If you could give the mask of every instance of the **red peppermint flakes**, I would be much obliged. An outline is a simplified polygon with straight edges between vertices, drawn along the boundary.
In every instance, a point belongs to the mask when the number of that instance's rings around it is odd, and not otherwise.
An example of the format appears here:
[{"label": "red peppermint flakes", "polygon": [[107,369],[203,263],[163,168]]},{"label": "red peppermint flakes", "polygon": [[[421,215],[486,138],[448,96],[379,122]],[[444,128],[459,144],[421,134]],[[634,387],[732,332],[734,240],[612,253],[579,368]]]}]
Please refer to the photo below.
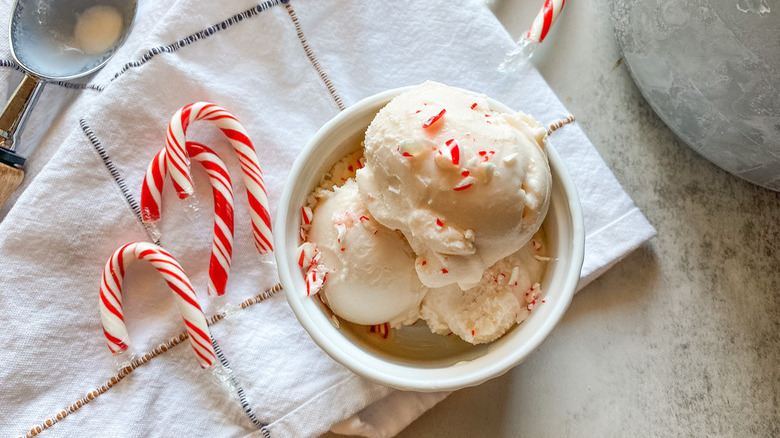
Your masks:
[{"label": "red peppermint flakes", "polygon": [[459,163],[459,146],[455,139],[450,139],[445,142],[445,144],[449,149],[453,164],[458,165]]},{"label": "red peppermint flakes", "polygon": [[370,220],[367,216],[363,215],[364,216],[360,216],[359,220],[362,221],[366,221]]},{"label": "red peppermint flakes", "polygon": [[429,128],[444,116],[446,109],[442,109],[438,114],[431,117],[421,126],[425,129]]},{"label": "red peppermint flakes", "polygon": [[479,150],[478,153],[482,160],[484,162],[488,161],[494,154],[495,156],[495,151],[491,150],[490,151],[484,150]]},{"label": "red peppermint flakes", "polygon": [[390,330],[389,324],[387,323],[382,323],[384,324],[379,324],[370,326],[369,328],[369,332],[374,333],[385,339],[389,336]]},{"label": "red peppermint flakes", "polygon": [[436,221],[436,225],[440,227],[443,227],[444,224],[443,223],[441,220],[442,219],[437,218]]},{"label": "red peppermint flakes", "polygon": [[473,185],[476,181],[476,179],[475,178],[470,176],[466,176],[452,189],[456,191],[461,191],[466,190],[473,186]]},{"label": "red peppermint flakes", "polygon": [[312,219],[313,215],[311,208],[307,206],[303,206],[301,209],[302,220],[304,224],[310,224]]},{"label": "red peppermint flakes", "polygon": [[442,268],[441,272],[444,274],[447,274],[449,272],[446,268]]},{"label": "red peppermint flakes", "polygon": [[421,263],[422,266],[426,266],[427,265],[427,261],[423,260]]},{"label": "red peppermint flakes", "polygon": [[459,166],[460,160],[460,149],[456,139],[450,139],[445,142],[446,143],[438,148],[434,159],[437,165],[443,169],[449,169],[453,166]]},{"label": "red peppermint flakes", "polygon": [[461,174],[464,178],[465,177],[469,176],[470,173],[469,170],[465,169],[461,172]]},{"label": "red peppermint flakes", "polygon": [[470,106],[470,109],[473,109],[471,110],[475,109],[478,104],[476,102],[474,103]]}]

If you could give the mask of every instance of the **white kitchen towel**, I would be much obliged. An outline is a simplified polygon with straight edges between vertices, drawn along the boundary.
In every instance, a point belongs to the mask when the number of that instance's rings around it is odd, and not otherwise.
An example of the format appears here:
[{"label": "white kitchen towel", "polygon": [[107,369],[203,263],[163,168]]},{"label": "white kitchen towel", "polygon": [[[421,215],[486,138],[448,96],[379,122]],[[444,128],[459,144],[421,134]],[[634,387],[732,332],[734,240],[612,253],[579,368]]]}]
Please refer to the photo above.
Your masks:
[{"label": "white kitchen towel", "polygon": [[[496,69],[513,42],[488,10],[475,1],[462,0],[378,2],[305,0],[252,2],[245,0],[218,2],[140,0],[138,16],[129,39],[102,71],[78,85],[48,85],[21,140],[32,150],[23,188],[0,211],[0,364],[0,419],[0,435],[89,436],[145,437],[149,436],[302,437],[319,435],[340,421],[339,431],[390,437],[444,396],[399,392],[355,376],[320,351],[297,322],[278,288],[274,262],[257,254],[252,243],[248,209],[237,158],[220,132],[205,121],[192,124],[187,137],[215,148],[229,166],[236,196],[236,234],[233,264],[225,301],[233,306],[243,302],[242,309],[211,325],[220,361],[232,370],[240,395],[228,396],[200,368],[182,334],[185,330],[168,289],[151,266],[136,262],[127,271],[124,306],[132,349],[142,358],[131,373],[118,373],[103,336],[98,313],[98,292],[103,266],[113,251],[126,242],[152,238],[139,220],[138,201],[146,165],[164,144],[168,120],[179,107],[195,101],[211,101],[228,109],[246,126],[260,157],[273,213],[290,165],[309,137],[339,110],[373,93],[430,79],[486,93],[549,124],[570,115],[531,65],[510,75]],[[550,138],[569,168],[581,195],[587,233],[582,286],[655,234],[575,122],[553,132]],[[180,201],[167,183],[163,194],[162,245],[177,257],[193,281],[207,316],[212,316],[225,302],[209,302],[205,294],[211,236],[212,204],[208,180],[196,164],[196,201]],[[20,76],[10,56],[7,40],[0,40],[0,78],[10,90]],[[7,22],[11,1],[2,1],[0,22]]]}]

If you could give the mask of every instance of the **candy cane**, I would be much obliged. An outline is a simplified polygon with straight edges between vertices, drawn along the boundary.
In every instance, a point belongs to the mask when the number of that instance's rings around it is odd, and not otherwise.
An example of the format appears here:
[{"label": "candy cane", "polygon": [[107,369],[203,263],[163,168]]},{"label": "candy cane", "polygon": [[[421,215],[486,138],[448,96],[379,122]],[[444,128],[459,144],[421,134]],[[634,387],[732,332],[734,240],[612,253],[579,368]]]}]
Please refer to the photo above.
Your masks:
[{"label": "candy cane", "polygon": [[565,3],[565,0],[545,0],[543,7],[537,15],[528,31],[517,42],[515,49],[508,53],[505,59],[499,67],[499,71],[512,71],[517,69],[530,59],[537,44],[542,42],[560,13]]},{"label": "candy cane", "polygon": [[233,115],[217,105],[205,102],[197,102],[185,106],[176,112],[172,118],[168,128],[166,150],[166,163],[176,190],[182,200],[194,192],[190,170],[190,161],[185,149],[187,127],[193,122],[199,120],[208,120],[217,125],[228,138],[239,157],[249,201],[255,245],[261,254],[273,251],[270,215],[266,190],[256,151],[244,128]]},{"label": "candy cane", "polygon": [[[224,295],[232,258],[234,227],[232,181],[224,163],[214,151],[204,145],[193,142],[186,142],[186,149],[189,157],[201,163],[208,173],[212,187],[215,207],[214,234],[209,271],[208,292],[210,296],[219,296]],[[168,172],[165,158],[166,150],[162,149],[153,159],[144,178],[141,196],[141,209],[144,222],[154,222],[160,218],[161,196],[163,184]]]},{"label": "candy cane", "polygon": [[542,42],[560,13],[566,0],[545,0],[544,5],[534,20],[530,28],[526,34],[526,39],[537,42]]},{"label": "candy cane", "polygon": [[192,347],[196,354],[202,368],[209,368],[215,361],[215,354],[208,325],[200,306],[196,295],[188,278],[179,263],[168,252],[156,245],[145,242],[137,242],[124,245],[113,254],[105,266],[100,289],[100,316],[108,346],[112,353],[119,353],[128,349],[126,342],[129,338],[124,319],[122,300],[122,284],[127,266],[135,259],[148,261],[158,270],[176,297],[176,303],[184,320]]}]

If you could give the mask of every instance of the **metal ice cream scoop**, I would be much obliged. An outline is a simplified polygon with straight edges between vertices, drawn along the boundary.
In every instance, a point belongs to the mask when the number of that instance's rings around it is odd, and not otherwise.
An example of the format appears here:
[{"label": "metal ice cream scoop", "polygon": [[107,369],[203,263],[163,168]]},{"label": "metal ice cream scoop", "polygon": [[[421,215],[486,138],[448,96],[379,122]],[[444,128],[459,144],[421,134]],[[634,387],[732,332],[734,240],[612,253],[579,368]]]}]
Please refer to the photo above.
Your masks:
[{"label": "metal ice cream scoop", "polygon": [[128,35],[137,7],[137,0],[16,0],[12,10],[10,25],[10,47],[13,58],[26,74],[0,115],[0,207],[22,180],[25,158],[16,152],[18,140],[28,116],[46,81],[67,81],[88,75],[103,67]]}]

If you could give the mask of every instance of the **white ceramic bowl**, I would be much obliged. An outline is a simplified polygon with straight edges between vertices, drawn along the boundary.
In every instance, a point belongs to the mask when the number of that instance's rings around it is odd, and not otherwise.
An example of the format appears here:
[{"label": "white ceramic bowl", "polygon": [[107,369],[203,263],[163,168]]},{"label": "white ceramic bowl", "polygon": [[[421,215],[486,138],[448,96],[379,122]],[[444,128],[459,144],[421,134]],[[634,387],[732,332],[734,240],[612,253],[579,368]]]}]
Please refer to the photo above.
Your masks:
[{"label": "white ceramic bowl", "polygon": [[[542,283],[544,304],[537,306],[525,322],[515,327],[493,343],[474,346],[453,338],[433,334],[421,323],[396,331],[388,340],[370,333],[365,327],[342,322],[338,328],[331,322],[329,309],[316,297],[306,297],[304,279],[297,262],[296,252],[299,242],[300,210],[306,198],[336,161],[355,149],[378,110],[408,87],[386,91],[364,99],[340,113],[324,125],[311,139],[296,160],[287,179],[278,208],[275,226],[275,248],[280,278],[290,305],[300,323],[318,345],[334,359],[356,373],[378,383],[405,390],[428,391],[453,390],[478,384],[504,373],[525,359],[544,339],[558,322],[569,305],[577,284],[583,259],[584,233],[581,209],[576,189],[559,156],[551,144],[547,149],[553,180],[550,209],[544,224],[550,255],[554,260],[550,262]],[[491,107],[502,112],[513,112],[509,107],[490,99]]]}]

